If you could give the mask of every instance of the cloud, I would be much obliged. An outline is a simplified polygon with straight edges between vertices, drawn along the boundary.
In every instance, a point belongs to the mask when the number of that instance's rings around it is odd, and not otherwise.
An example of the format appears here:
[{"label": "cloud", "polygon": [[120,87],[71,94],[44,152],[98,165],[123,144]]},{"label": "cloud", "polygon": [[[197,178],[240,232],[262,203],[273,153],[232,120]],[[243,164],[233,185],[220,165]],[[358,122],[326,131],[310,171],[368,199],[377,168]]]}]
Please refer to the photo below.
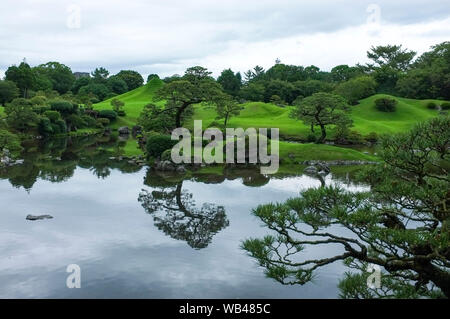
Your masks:
[{"label": "cloud", "polygon": [[[370,30],[367,25],[368,20],[374,12],[367,9],[374,1],[321,0],[317,1],[280,0],[217,1],[195,0],[187,2],[179,0],[157,1],[132,0],[124,1],[98,1],[76,0],[68,1],[30,0],[26,1],[2,0],[0,10],[0,70],[5,70],[9,65],[19,63],[24,56],[33,65],[56,60],[71,66],[74,71],[89,71],[98,66],[104,66],[114,73],[122,69],[135,69],[144,74],[157,73],[163,76],[183,72],[186,67],[196,64],[201,64],[213,70],[216,76],[223,68],[231,67],[242,72],[256,64],[270,66],[276,58],[280,58],[283,62],[302,65],[313,64],[325,69],[340,63],[351,64],[365,60],[365,51],[373,44],[402,43],[420,52],[427,50],[429,45],[448,40],[450,36],[449,24],[450,4],[440,1],[376,1],[380,19],[377,30]],[[78,12],[80,27],[76,29]]]}]

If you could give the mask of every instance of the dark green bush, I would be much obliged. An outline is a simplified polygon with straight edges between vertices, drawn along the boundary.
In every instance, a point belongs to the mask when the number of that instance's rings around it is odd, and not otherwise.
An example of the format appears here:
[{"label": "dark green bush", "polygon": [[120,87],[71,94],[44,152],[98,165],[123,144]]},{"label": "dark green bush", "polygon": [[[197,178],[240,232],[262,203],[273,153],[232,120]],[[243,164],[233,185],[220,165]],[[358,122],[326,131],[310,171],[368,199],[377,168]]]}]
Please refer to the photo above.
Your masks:
[{"label": "dark green bush", "polygon": [[65,121],[61,119],[59,119],[53,124],[52,125],[53,129],[55,134],[62,134],[67,132],[67,126]]},{"label": "dark green bush", "polygon": [[116,120],[117,116],[117,113],[115,111],[111,110],[102,110],[100,111],[99,112],[99,117],[104,118],[106,118],[112,121]]},{"label": "dark green bush", "polygon": [[378,137],[377,133],[373,132],[369,133],[366,137],[365,135],[365,140],[371,143],[376,143],[378,141]]},{"label": "dark green bush", "polygon": [[96,121],[98,127],[105,127],[109,125],[110,124],[110,120],[106,118],[98,118]]},{"label": "dark green bush", "polygon": [[435,110],[436,108],[437,110],[437,104],[433,102],[428,102],[430,103],[427,103],[426,107],[429,109]]},{"label": "dark green bush", "polygon": [[41,117],[38,124],[38,128],[39,134],[41,134],[43,136],[49,136],[53,134],[53,129],[51,124],[51,120],[47,117]]},{"label": "dark green bush", "polygon": [[177,141],[172,140],[170,135],[167,135],[159,134],[157,135],[151,135],[147,140],[146,145],[147,157],[159,158],[165,150],[171,149],[177,142]]},{"label": "dark green bush", "polygon": [[449,110],[450,108],[450,102],[445,102],[441,104],[441,109],[444,110]]},{"label": "dark green bush", "polygon": [[377,109],[378,110],[384,112],[395,112],[396,110],[397,100],[390,98],[382,98],[375,100],[375,105]]},{"label": "dark green bush", "polygon": [[51,110],[61,112],[59,113],[65,114],[69,114],[76,113],[78,109],[78,107],[77,105],[67,101],[62,100],[60,101],[53,101],[49,104],[51,105]]},{"label": "dark green bush", "polygon": [[48,118],[51,122],[55,122],[61,118],[61,116],[59,112],[55,111],[48,110],[43,113],[44,117]]},{"label": "dark green bush", "polygon": [[87,127],[87,123],[83,120],[83,118],[75,114],[71,114],[67,119],[68,122],[73,128],[78,129]]},{"label": "dark green bush", "polygon": [[307,138],[307,142],[310,143],[315,143],[316,141],[316,136],[314,134],[310,133],[311,134],[308,134]]},{"label": "dark green bush", "polygon": [[97,121],[93,117],[86,115],[82,115],[81,117],[84,122],[85,122],[87,127],[96,127]]},{"label": "dark green bush", "polygon": [[123,110],[119,110],[118,112],[117,110],[117,115],[121,117],[126,116],[126,112]]}]

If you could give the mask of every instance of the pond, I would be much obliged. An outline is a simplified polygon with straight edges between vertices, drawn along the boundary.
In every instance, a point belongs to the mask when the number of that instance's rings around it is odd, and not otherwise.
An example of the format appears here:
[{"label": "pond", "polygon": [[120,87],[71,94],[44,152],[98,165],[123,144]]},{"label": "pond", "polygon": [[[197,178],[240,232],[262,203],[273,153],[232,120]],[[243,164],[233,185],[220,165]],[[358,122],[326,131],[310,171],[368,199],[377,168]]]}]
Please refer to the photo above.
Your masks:
[{"label": "pond", "polygon": [[[323,181],[300,174],[270,177],[260,175],[257,169],[235,169],[223,175],[195,174],[184,179],[177,175],[158,175],[147,167],[138,167],[112,161],[108,149],[115,149],[108,142],[89,139],[66,139],[44,142],[27,153],[24,164],[0,170],[0,288],[0,298],[336,298],[339,292],[336,286],[346,269],[342,263],[336,263],[321,269],[316,280],[303,286],[284,286],[265,276],[261,267],[240,248],[242,241],[250,237],[262,237],[269,232],[251,212],[260,204],[285,200],[298,194],[300,190],[336,182],[352,190],[365,189],[351,182],[352,170],[348,168],[328,175]],[[71,264],[78,264],[81,270],[81,289],[70,289],[66,287],[67,267]],[[25,220],[28,214],[36,215],[51,214],[53,219],[33,221]],[[307,252],[314,255],[323,253],[329,249]]]}]

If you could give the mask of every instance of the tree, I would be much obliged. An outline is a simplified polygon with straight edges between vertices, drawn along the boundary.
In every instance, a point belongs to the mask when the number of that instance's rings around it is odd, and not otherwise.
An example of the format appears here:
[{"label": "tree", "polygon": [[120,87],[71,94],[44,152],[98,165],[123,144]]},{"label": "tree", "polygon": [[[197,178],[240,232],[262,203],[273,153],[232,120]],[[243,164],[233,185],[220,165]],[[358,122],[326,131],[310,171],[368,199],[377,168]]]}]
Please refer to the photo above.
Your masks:
[{"label": "tree", "polygon": [[251,70],[248,70],[248,71],[244,73],[245,81],[248,82],[261,79],[264,76],[265,72],[264,68],[258,65]]},{"label": "tree", "polygon": [[23,97],[27,98],[28,94],[28,90],[33,88],[35,82],[35,78],[32,70],[26,62],[22,62],[19,66],[14,66],[16,65],[11,66],[6,70],[5,75],[5,80],[11,81],[15,83],[20,90]]},{"label": "tree", "polygon": [[33,110],[32,102],[26,99],[22,98],[15,98],[11,103],[7,104],[5,108],[6,120],[8,126],[19,131],[23,132],[36,127],[38,120],[38,116]]},{"label": "tree", "polygon": [[103,84],[99,83],[93,83],[93,82],[89,84],[84,86],[79,89],[79,94],[82,95],[88,95],[91,93],[95,95],[100,101],[105,99],[109,96],[111,92],[107,86]]},{"label": "tree", "polygon": [[410,70],[399,78],[396,88],[399,93],[406,97],[418,99],[440,98],[445,99],[450,99],[450,42],[443,42],[443,43],[433,46],[431,51],[426,52],[417,59]]},{"label": "tree", "polygon": [[75,78],[70,68],[63,64],[56,62],[47,62],[49,63],[39,65],[39,66],[32,69],[43,79],[40,81],[45,81],[45,77],[51,81],[52,85],[52,89],[56,90],[59,94],[63,94],[70,90],[75,82]]},{"label": "tree", "polygon": [[183,182],[178,182],[176,186],[168,187],[161,187],[157,190],[150,192],[143,189],[139,196],[138,200],[144,208],[147,213],[153,215],[156,227],[174,239],[186,241],[189,246],[195,249],[199,249],[206,248],[212,240],[214,235],[229,225],[229,221],[223,206],[219,206],[212,203],[205,203],[200,207],[198,207],[192,197],[192,194],[182,189]]},{"label": "tree", "polygon": [[108,87],[113,93],[118,94],[122,94],[128,91],[128,87],[126,82],[121,78],[117,76],[112,76],[107,79],[107,85]]},{"label": "tree", "polygon": [[[382,138],[380,155],[385,163],[369,168],[361,177],[363,182],[371,184],[370,192],[349,192],[337,186],[314,188],[302,192],[301,196],[282,203],[261,205],[253,211],[276,235],[270,235],[262,239],[247,239],[242,247],[265,268],[268,276],[284,284],[303,284],[311,280],[315,270],[340,260],[354,271],[346,273],[339,285],[342,297],[361,298],[386,297],[402,298],[435,297],[450,297],[450,202],[449,197],[450,181],[448,171],[450,163],[450,116],[434,118],[428,122],[418,124],[409,132]],[[379,266],[381,271],[381,289],[369,288],[367,284],[367,268],[370,264]],[[324,246],[334,245],[331,255],[309,258],[302,252],[308,248]]]},{"label": "tree", "polygon": [[175,121],[176,127],[181,127],[183,115],[186,110],[193,105],[204,102],[209,102],[214,105],[214,99],[222,93],[220,86],[210,75],[211,73],[204,68],[198,66],[196,67],[188,68],[182,80],[177,80],[169,83],[161,87],[155,94],[154,100],[157,101],[165,100],[166,104],[164,110],[161,112],[169,112],[175,109]]},{"label": "tree", "polygon": [[94,82],[100,84],[106,84],[108,76],[109,76],[109,71],[106,69],[102,67],[98,68],[96,68],[91,74]]},{"label": "tree", "polygon": [[145,132],[150,132],[152,131],[169,134],[174,129],[177,127],[175,123],[176,112],[175,108],[168,110],[154,104],[150,103],[150,104],[145,105],[138,119],[138,124],[142,127]]},{"label": "tree", "polygon": [[147,83],[148,83],[153,79],[160,79],[160,77],[156,74],[149,74],[147,78]]},{"label": "tree", "polygon": [[8,150],[13,156],[17,156],[23,150],[20,139],[18,136],[6,130],[0,129],[0,154],[5,152],[5,150]]},{"label": "tree", "polygon": [[321,136],[317,141],[317,143],[324,143],[326,136],[326,125],[336,125],[342,122],[349,122],[350,119],[347,113],[349,111],[349,107],[345,99],[338,95],[327,93],[316,93],[302,100],[299,105],[295,105],[293,110],[291,111],[290,116],[294,118],[301,119],[306,125],[319,126],[321,130]]},{"label": "tree", "polygon": [[218,113],[217,119],[224,119],[224,127],[226,127],[228,121],[231,116],[235,115],[239,115],[240,111],[245,108],[230,97],[224,94],[223,98],[217,99],[216,100],[216,109],[217,115]]},{"label": "tree", "polygon": [[237,96],[242,85],[242,82],[241,77],[239,72],[235,74],[231,69],[227,69],[222,71],[221,75],[217,78],[217,82],[221,85],[224,91],[228,94],[233,96]]},{"label": "tree", "polygon": [[113,109],[116,113],[120,113],[119,112],[121,109],[125,104],[125,103],[115,98],[113,99],[112,99],[110,103]]},{"label": "tree", "polygon": [[19,90],[14,82],[5,80],[6,81],[0,81],[0,102],[2,106],[5,106],[5,102],[6,103],[10,102],[19,95]]},{"label": "tree", "polygon": [[342,82],[347,81],[354,77],[358,76],[362,74],[361,70],[357,67],[350,67],[347,65],[338,65],[331,70],[331,77],[334,82]]},{"label": "tree", "polygon": [[143,77],[136,71],[130,70],[121,70],[120,72],[116,74],[117,77],[122,79],[126,83],[128,90],[128,91],[133,90],[143,85],[144,81]]},{"label": "tree", "polygon": [[410,66],[411,62],[417,53],[406,49],[402,50],[402,45],[387,45],[383,46],[372,47],[370,51],[367,52],[367,57],[373,61],[377,67],[388,66],[397,71],[406,71]]},{"label": "tree", "polygon": [[386,46],[382,46],[372,47],[370,51],[367,52],[367,57],[372,60],[375,64],[368,64],[369,69],[373,71],[373,76],[379,85],[378,92],[394,94],[397,81],[401,75],[407,71],[411,66],[411,62],[416,54],[416,52],[405,49],[403,50],[401,45],[388,45]]},{"label": "tree", "polygon": [[89,85],[91,82],[92,81],[90,77],[81,77],[77,79],[76,79],[71,89],[73,93],[74,94],[78,94],[79,91],[81,87]]},{"label": "tree", "polygon": [[264,101],[264,97],[265,89],[264,85],[260,83],[250,82],[243,86],[240,92],[240,95],[243,99],[251,101]]},{"label": "tree", "polygon": [[337,86],[334,92],[344,97],[349,103],[353,105],[357,104],[359,100],[370,96],[376,93],[377,83],[372,77],[368,76],[361,76],[339,84]]}]

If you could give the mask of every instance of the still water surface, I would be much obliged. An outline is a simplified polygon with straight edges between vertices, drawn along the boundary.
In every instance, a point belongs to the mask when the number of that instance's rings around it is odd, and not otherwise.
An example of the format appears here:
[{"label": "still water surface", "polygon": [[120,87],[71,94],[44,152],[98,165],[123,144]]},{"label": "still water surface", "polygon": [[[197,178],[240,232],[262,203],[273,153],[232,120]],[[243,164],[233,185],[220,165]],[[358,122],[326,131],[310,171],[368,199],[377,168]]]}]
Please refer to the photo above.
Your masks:
[{"label": "still water surface", "polygon": [[[265,277],[262,269],[240,247],[243,240],[252,237],[262,237],[269,232],[250,212],[260,204],[285,200],[298,194],[300,190],[321,185],[321,181],[304,175],[280,177],[268,179],[253,172],[240,172],[226,178],[191,178],[186,180],[157,176],[146,167],[129,169],[118,168],[104,160],[100,166],[95,162],[102,157],[97,154],[80,155],[66,147],[57,154],[64,159],[54,160],[54,153],[48,152],[45,164],[28,159],[22,168],[4,170],[0,177],[0,298],[336,298],[338,294],[337,283],[346,269],[340,262],[321,269],[315,281],[302,286],[285,286]],[[66,266],[77,263],[81,268],[81,289],[66,288]],[[359,188],[340,176],[329,175],[325,179],[325,184],[338,183],[350,189]],[[29,221],[24,218],[29,214],[51,214],[54,218],[49,220]],[[320,255],[336,247],[325,247],[318,251],[307,252],[312,255]],[[18,172],[33,175],[32,182],[29,176],[21,176]]]}]

